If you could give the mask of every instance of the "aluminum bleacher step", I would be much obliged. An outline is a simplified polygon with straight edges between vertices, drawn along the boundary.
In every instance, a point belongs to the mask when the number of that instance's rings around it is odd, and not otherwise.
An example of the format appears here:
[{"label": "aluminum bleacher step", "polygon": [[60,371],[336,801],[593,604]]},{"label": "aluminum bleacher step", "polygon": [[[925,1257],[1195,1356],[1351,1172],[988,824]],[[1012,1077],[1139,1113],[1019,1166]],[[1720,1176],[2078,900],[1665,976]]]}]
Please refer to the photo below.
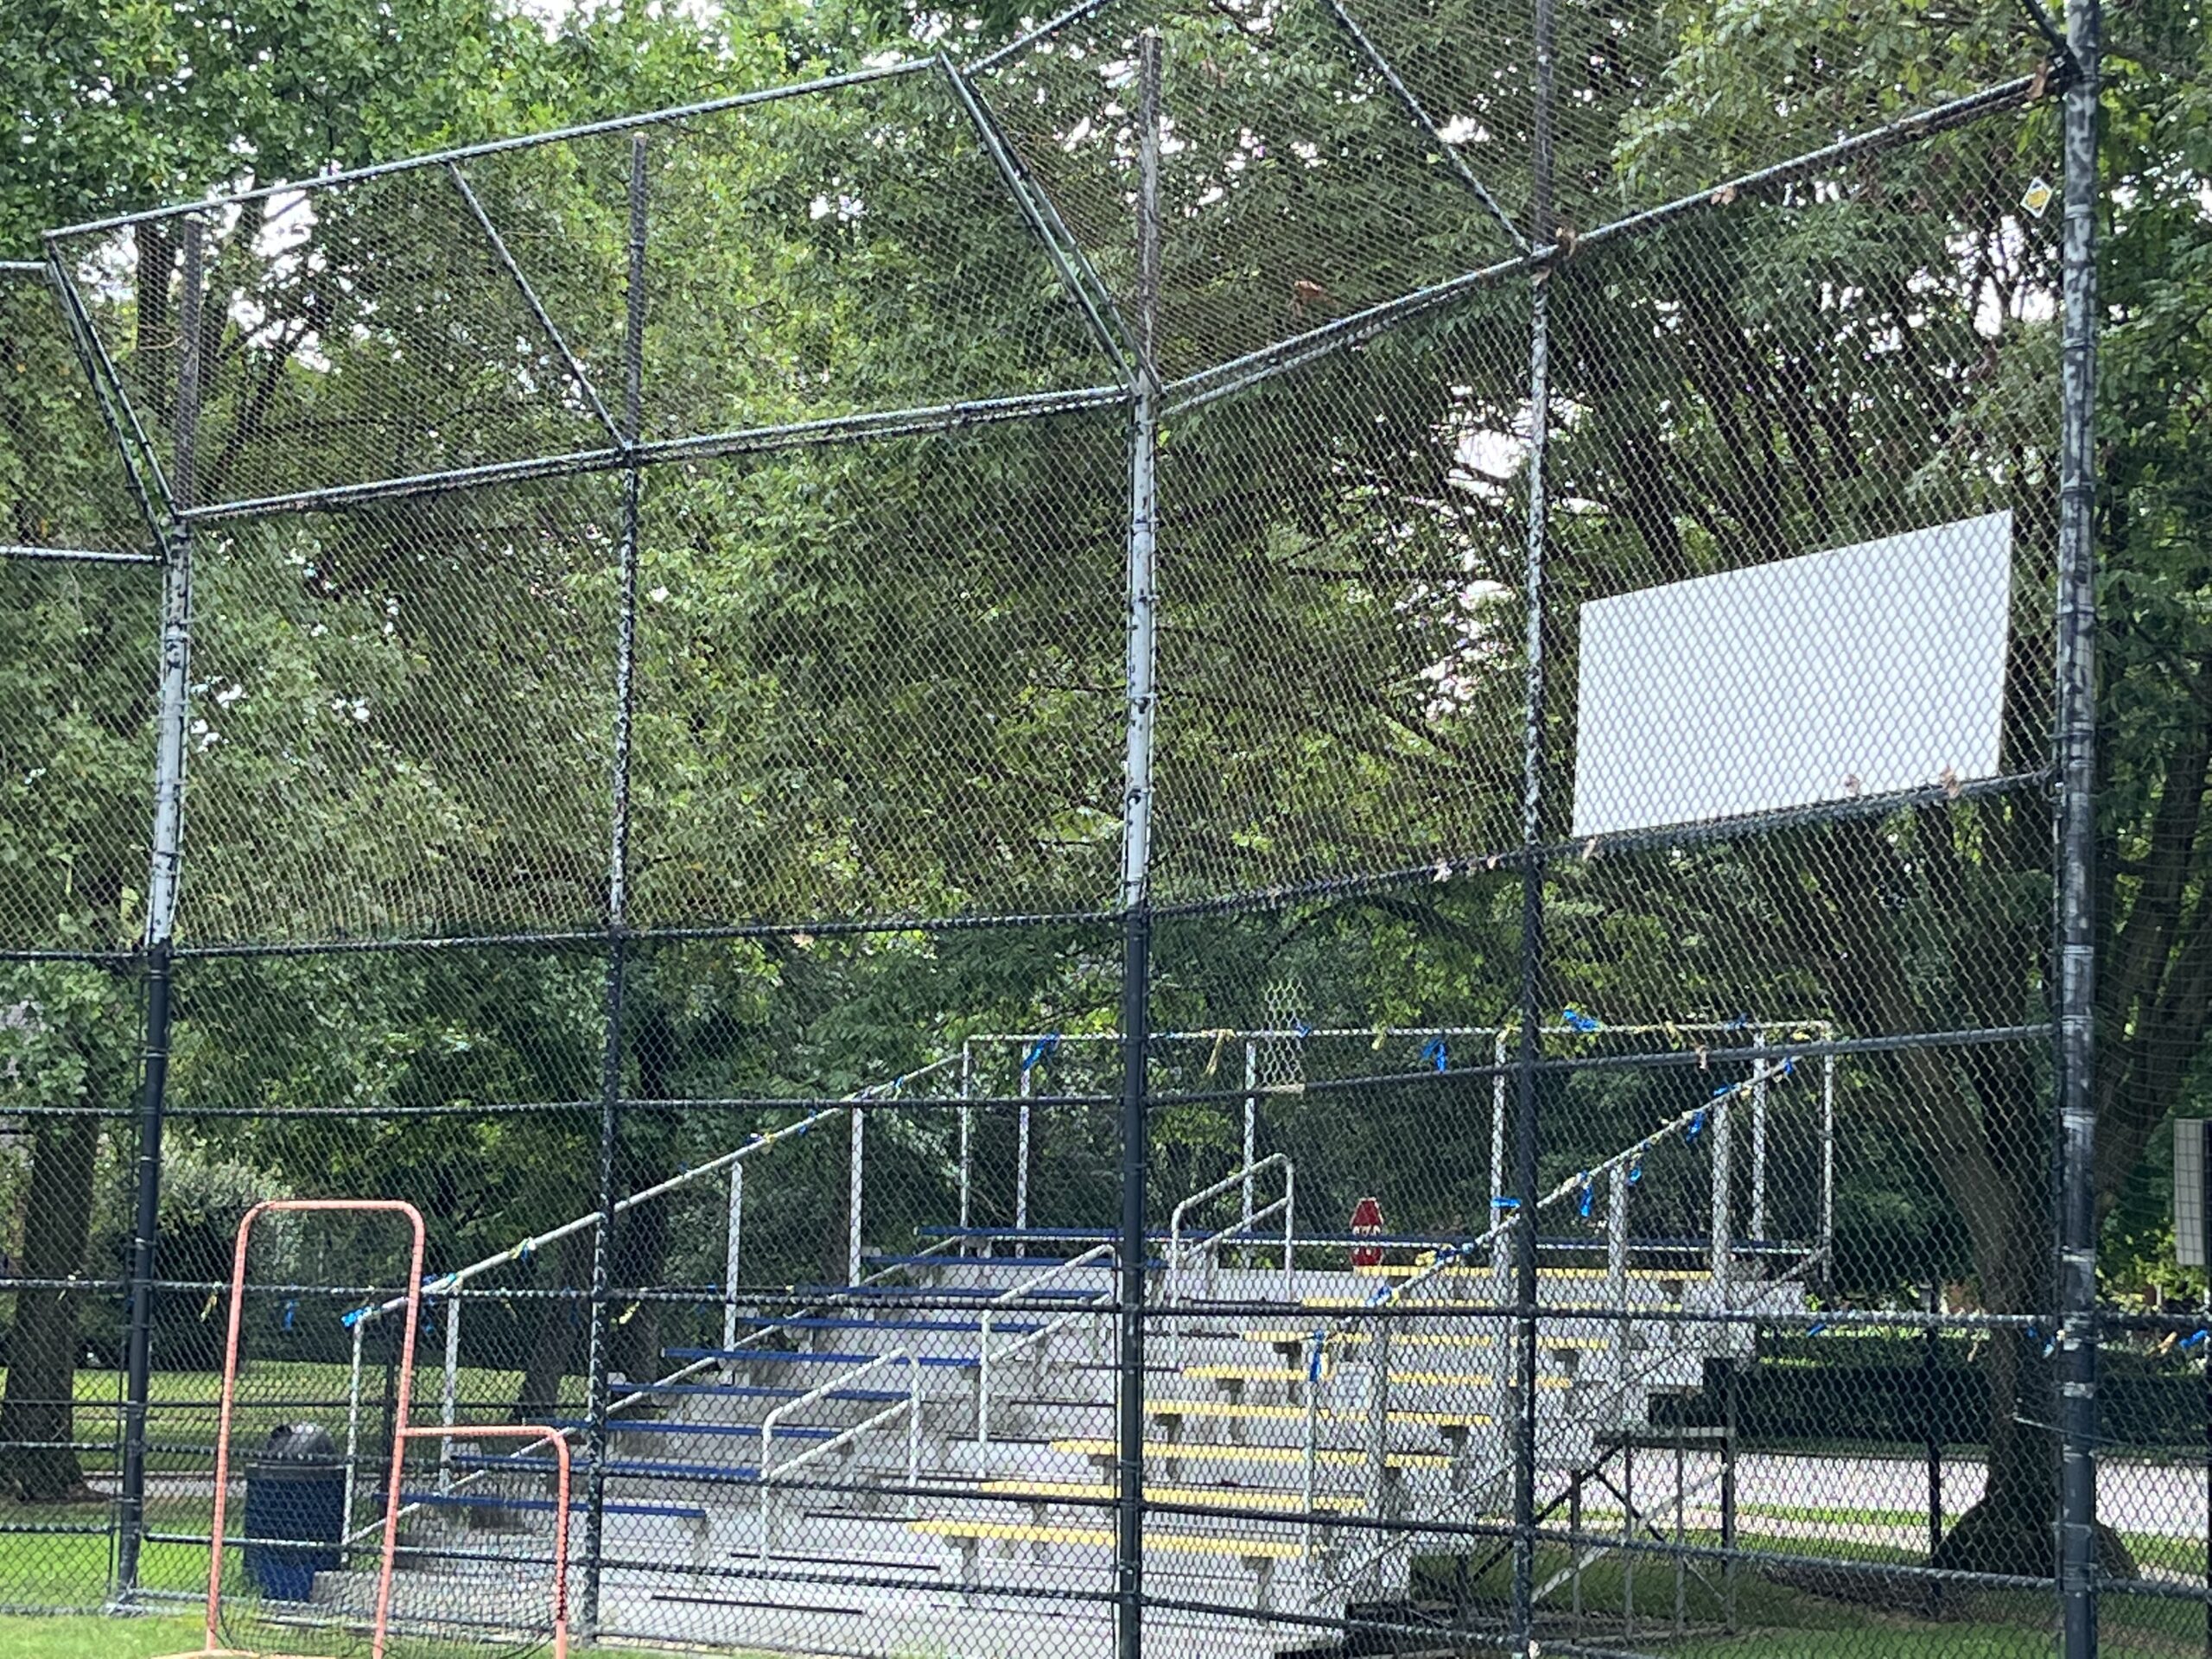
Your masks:
[{"label": "aluminum bleacher step", "polygon": [[[976,1521],[927,1519],[909,1523],[915,1532],[961,1541],[1021,1543],[1113,1548],[1116,1535],[1112,1529]],[[1304,1548],[1296,1542],[1252,1536],[1218,1536],[1164,1531],[1145,1534],[1143,1541],[1145,1550],[1216,1555],[1247,1560],[1289,1560],[1301,1558]]]},{"label": "aluminum bleacher step", "polygon": [[[1286,1488],[1270,1489],[1240,1486],[1146,1485],[1143,1491],[1147,1502],[1192,1507],[1211,1506],[1279,1511],[1297,1511],[1304,1501],[1301,1492]],[[1028,1497],[1045,1501],[1111,1502],[1119,1490],[1112,1484],[996,1479],[984,1481],[978,1489],[986,1495]],[[1342,1512],[1363,1512],[1368,1506],[1363,1497],[1319,1493],[1313,1499],[1315,1509]]]},{"label": "aluminum bleacher step", "polygon": [[[795,1385],[671,1383],[638,1383],[614,1378],[609,1387],[614,1395],[646,1395],[672,1398],[793,1399],[811,1391]],[[907,1397],[904,1389],[855,1388],[837,1389],[818,1396],[824,1401],[853,1402],[891,1402]]]},{"label": "aluminum bleacher step", "polygon": [[[507,1510],[523,1513],[553,1512],[556,1500],[461,1491],[403,1491],[402,1503],[429,1508]],[[680,1519],[703,1524],[708,1518],[704,1506],[609,1502],[602,1506],[605,1514]],[[589,1508],[586,1497],[572,1495],[568,1506],[572,1513]]]},{"label": "aluminum bleacher step", "polygon": [[[1142,1455],[1165,1462],[1236,1462],[1297,1464],[1306,1455],[1302,1446],[1172,1441],[1147,1441]],[[1073,1439],[1052,1442],[1053,1452],[1098,1459],[1118,1459],[1119,1447],[1116,1440]],[[1387,1453],[1387,1466],[1401,1469],[1448,1469],[1453,1460],[1446,1454],[1393,1452]],[[1353,1465],[1367,1462],[1371,1455],[1364,1450],[1325,1447],[1315,1449],[1317,1463]]]},{"label": "aluminum bleacher step", "polygon": [[[1189,1418],[1303,1423],[1307,1415],[1305,1407],[1216,1400],[1180,1400],[1153,1398],[1146,1402],[1147,1415],[1163,1420]],[[1392,1425],[1434,1427],[1442,1429],[1489,1426],[1494,1420],[1488,1413],[1392,1408],[1388,1414]],[[1364,1408],[1336,1408],[1318,1407],[1313,1414],[1318,1422],[1327,1424],[1365,1425],[1370,1417]]]},{"label": "aluminum bleacher step", "polygon": [[[662,1350],[664,1358],[691,1362],[799,1363],[832,1363],[855,1367],[882,1357],[875,1354],[750,1348],[676,1348]],[[916,1356],[918,1365],[944,1369],[974,1369],[981,1363],[976,1356]]]},{"label": "aluminum bleacher step", "polygon": [[[775,1330],[822,1330],[944,1332],[960,1334],[981,1334],[981,1320],[810,1316],[739,1315],[737,1323]],[[994,1334],[1026,1334],[1043,1328],[1037,1322],[993,1321]]]}]

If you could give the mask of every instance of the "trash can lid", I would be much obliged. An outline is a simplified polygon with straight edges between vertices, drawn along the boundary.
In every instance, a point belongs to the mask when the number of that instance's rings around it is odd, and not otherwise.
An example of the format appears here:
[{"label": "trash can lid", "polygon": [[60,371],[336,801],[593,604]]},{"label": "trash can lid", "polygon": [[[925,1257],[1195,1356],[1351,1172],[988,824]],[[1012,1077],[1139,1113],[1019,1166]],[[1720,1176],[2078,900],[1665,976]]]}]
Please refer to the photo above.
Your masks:
[{"label": "trash can lid", "polygon": [[257,1465],[268,1463],[323,1463],[337,1461],[337,1448],[330,1433],[316,1423],[296,1423],[275,1427],[253,1459]]}]

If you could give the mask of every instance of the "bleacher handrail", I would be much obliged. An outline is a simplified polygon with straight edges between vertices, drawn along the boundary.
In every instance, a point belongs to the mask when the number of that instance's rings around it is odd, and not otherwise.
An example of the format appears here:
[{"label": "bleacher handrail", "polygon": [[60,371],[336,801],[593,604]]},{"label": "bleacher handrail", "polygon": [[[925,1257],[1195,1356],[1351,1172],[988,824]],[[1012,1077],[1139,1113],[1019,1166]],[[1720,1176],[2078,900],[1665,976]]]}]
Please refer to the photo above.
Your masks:
[{"label": "bleacher handrail", "polygon": [[[893,1350],[840,1371],[829,1381],[767,1413],[761,1421],[758,1482],[760,1493],[758,1555],[764,1560],[772,1556],[774,1541],[774,1482],[779,1474],[786,1478],[799,1469],[845,1447],[903,1414],[907,1424],[906,1470],[907,1507],[911,1515],[919,1472],[921,1417],[920,1363],[911,1350]],[[902,1363],[907,1368],[907,1396],[822,1441],[779,1467],[774,1459],[774,1433],[785,1419],[882,1369]]]},{"label": "bleacher handrail", "polygon": [[[985,1304],[979,1320],[978,1376],[976,1414],[978,1443],[989,1444],[994,1364],[1046,1339],[1077,1320],[1095,1317],[1090,1306],[1066,1313],[1022,1332],[995,1353],[993,1345],[995,1310],[1033,1297],[1052,1280],[1116,1256],[1117,1249],[1115,1243],[1102,1243],[1060,1263],[996,1296]],[[1114,1293],[1110,1286],[1096,1298],[1092,1306],[1112,1300]]]}]

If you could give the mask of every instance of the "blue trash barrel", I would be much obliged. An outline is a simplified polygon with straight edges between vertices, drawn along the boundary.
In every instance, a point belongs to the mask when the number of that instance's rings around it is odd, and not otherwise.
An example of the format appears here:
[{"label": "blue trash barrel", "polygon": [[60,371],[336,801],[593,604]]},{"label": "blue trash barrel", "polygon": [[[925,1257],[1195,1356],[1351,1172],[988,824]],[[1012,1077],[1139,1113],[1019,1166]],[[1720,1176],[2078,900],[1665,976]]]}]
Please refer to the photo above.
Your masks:
[{"label": "blue trash barrel", "polygon": [[282,1601],[308,1601],[316,1573],[336,1568],[340,1562],[346,1469],[329,1433],[316,1425],[296,1424],[273,1428],[266,1443],[248,1463],[245,1520],[246,1569],[264,1597]]}]

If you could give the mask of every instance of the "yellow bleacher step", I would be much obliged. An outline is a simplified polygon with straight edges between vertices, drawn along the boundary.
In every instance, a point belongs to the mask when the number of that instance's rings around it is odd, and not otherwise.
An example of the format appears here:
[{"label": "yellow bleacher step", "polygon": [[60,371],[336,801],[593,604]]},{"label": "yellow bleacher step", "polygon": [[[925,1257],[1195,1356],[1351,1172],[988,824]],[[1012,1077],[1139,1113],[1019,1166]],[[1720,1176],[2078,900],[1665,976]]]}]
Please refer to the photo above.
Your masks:
[{"label": "yellow bleacher step", "polygon": [[[1624,1277],[1634,1280],[1657,1281],[1700,1281],[1710,1278],[1710,1268],[1636,1268],[1624,1269]],[[1432,1272],[1430,1266],[1415,1263],[1388,1263],[1353,1267],[1350,1271],[1357,1276],[1401,1279]],[[1609,1275],[1606,1268],[1598,1266],[1585,1268],[1553,1266],[1538,1268],[1539,1277],[1556,1279],[1573,1278],[1602,1280]],[[1436,1276],[1495,1278],[1497,1269],[1487,1264],[1452,1266],[1440,1270]]]},{"label": "yellow bleacher step", "polygon": [[[1303,1421],[1306,1414],[1305,1407],[1211,1400],[1186,1401],[1154,1401],[1147,1402],[1147,1414],[1159,1417],[1180,1416],[1251,1421]],[[1394,1424],[1465,1428],[1488,1425],[1492,1420],[1490,1414],[1479,1413],[1394,1409],[1388,1414]],[[1314,1412],[1317,1421],[1327,1422],[1364,1423],[1368,1413],[1359,1409],[1343,1410],[1324,1408]]]},{"label": "yellow bleacher step", "polygon": [[[1147,1485],[1144,1495],[1148,1502],[1184,1505],[1229,1507],[1279,1510],[1298,1510],[1304,1501],[1297,1493],[1239,1488],[1200,1488]],[[985,1482],[980,1491],[989,1495],[1041,1498],[1113,1499],[1118,1488],[1104,1483],[1034,1482],[1005,1479]],[[1317,1496],[1313,1503],[1315,1510],[1363,1510],[1364,1500],[1351,1497]]]},{"label": "yellow bleacher step", "polygon": [[[911,1523],[912,1530],[937,1536],[981,1541],[1114,1547],[1116,1536],[1111,1529],[955,1520],[925,1520]],[[1223,1538],[1179,1533],[1147,1533],[1142,1540],[1145,1549],[1231,1556],[1249,1560],[1293,1560],[1303,1553],[1301,1546],[1290,1541],[1260,1538]]]},{"label": "yellow bleacher step", "polygon": [[[1183,1366],[1181,1375],[1192,1380],[1208,1381],[1303,1382],[1310,1381],[1308,1370],[1244,1366],[1225,1363]],[[1446,1373],[1391,1370],[1390,1382],[1408,1386],[1449,1386],[1495,1387],[1494,1373]],[[1573,1387],[1573,1378],[1545,1374],[1537,1378],[1539,1388],[1564,1389]],[[1320,1380],[1325,1382],[1333,1376],[1334,1364],[1325,1364]]]},{"label": "yellow bleacher step", "polygon": [[[1492,1347],[1496,1344],[1495,1335],[1419,1332],[1395,1332],[1391,1337],[1392,1346]],[[1243,1341],[1281,1346],[1310,1346],[1314,1333],[1309,1331],[1262,1329],[1241,1332]],[[1540,1331],[1536,1340],[1540,1347],[1599,1349],[1611,1345],[1612,1338],[1605,1335],[1551,1335]],[[1364,1332],[1328,1333],[1329,1345],[1359,1345],[1370,1342],[1371,1334]]]},{"label": "yellow bleacher step", "polygon": [[[1146,1443],[1143,1455],[1169,1460],[1299,1464],[1306,1455],[1302,1447],[1163,1441]],[[1051,1448],[1057,1452],[1096,1458],[1119,1456],[1118,1443],[1105,1440],[1069,1440],[1054,1441]],[[1443,1454],[1391,1452],[1388,1458],[1389,1466],[1404,1469],[1447,1469],[1452,1459]],[[1370,1454],[1359,1450],[1322,1448],[1315,1452],[1317,1462],[1340,1465],[1365,1464]]]}]

